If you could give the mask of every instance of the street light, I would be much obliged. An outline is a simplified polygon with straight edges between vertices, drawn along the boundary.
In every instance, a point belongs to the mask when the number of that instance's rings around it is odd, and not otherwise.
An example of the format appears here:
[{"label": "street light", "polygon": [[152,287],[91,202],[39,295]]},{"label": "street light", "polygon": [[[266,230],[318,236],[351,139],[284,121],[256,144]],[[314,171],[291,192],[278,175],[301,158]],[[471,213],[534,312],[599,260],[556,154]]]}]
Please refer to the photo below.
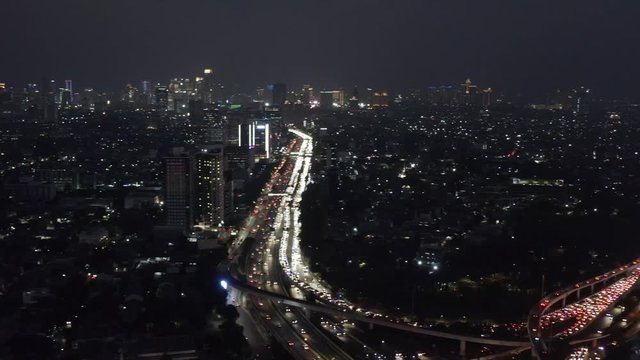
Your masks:
[{"label": "street light", "polygon": [[225,291],[228,290],[228,283],[227,281],[223,279],[224,280],[220,280],[220,285]]}]

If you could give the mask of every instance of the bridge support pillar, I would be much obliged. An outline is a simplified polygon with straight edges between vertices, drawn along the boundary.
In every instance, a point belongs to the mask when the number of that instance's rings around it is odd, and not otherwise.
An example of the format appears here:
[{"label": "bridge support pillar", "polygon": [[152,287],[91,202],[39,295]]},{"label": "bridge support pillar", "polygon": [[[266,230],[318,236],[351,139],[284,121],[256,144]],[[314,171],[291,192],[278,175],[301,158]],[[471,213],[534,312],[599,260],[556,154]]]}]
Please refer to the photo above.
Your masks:
[{"label": "bridge support pillar", "polygon": [[594,292],[594,285],[592,284],[590,288],[591,288],[591,294],[595,293]]},{"label": "bridge support pillar", "polygon": [[459,355],[464,358],[466,353],[466,341],[461,340],[460,343],[459,351]]},{"label": "bridge support pillar", "polygon": [[374,326],[373,323],[370,323],[368,324],[369,330],[373,330]]},{"label": "bridge support pillar", "polygon": [[566,295],[562,300],[562,307],[565,307],[566,305]]},{"label": "bridge support pillar", "polygon": [[580,300],[580,290],[582,289],[578,289],[577,292],[577,299]]}]

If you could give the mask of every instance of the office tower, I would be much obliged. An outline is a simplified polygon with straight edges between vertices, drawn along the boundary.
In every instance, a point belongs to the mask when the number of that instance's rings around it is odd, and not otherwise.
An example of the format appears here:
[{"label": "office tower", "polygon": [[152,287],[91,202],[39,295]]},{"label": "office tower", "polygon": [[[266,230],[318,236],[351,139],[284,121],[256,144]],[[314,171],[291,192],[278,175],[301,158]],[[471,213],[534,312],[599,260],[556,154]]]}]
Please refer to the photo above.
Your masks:
[{"label": "office tower", "polygon": [[324,90],[320,92],[320,107],[327,110],[336,107],[343,107],[345,104],[345,94],[344,90]]},{"label": "office tower", "polygon": [[223,205],[224,206],[223,213],[223,221],[230,219],[231,215],[235,213],[235,203],[234,194],[236,190],[236,182],[233,176],[233,171],[229,170],[224,172],[224,182]]},{"label": "office tower", "polygon": [[4,106],[13,103],[14,99],[14,95],[12,89],[9,89],[5,83],[0,83],[0,111],[2,111]]},{"label": "office tower", "polygon": [[352,95],[349,99],[349,108],[354,109],[358,107],[359,101],[359,91],[357,86],[355,86],[353,90]]},{"label": "office tower", "polygon": [[325,110],[329,110],[333,108],[334,107],[333,98],[333,92],[331,91],[321,91],[320,94],[320,108]]},{"label": "office tower", "polygon": [[41,120],[45,122],[54,122],[57,118],[57,108],[55,98],[56,88],[54,80],[43,79],[42,81],[40,95],[40,100]]},{"label": "office tower", "polygon": [[477,86],[473,84],[471,80],[468,77],[465,82],[466,83],[461,84],[461,85],[463,89],[463,93],[467,95],[471,94],[476,91],[477,87]]},{"label": "office tower", "polygon": [[203,75],[201,78],[201,98],[204,104],[213,104],[215,101],[215,91],[214,74],[212,68],[208,68],[203,70]]},{"label": "office tower", "polygon": [[218,144],[225,144],[227,141],[227,120],[225,116],[220,113],[219,109],[212,107],[203,110],[203,118],[206,130],[206,135],[205,142],[207,145]]},{"label": "office tower", "polygon": [[345,94],[344,90],[340,89],[341,90],[335,90],[331,93],[333,93],[333,102],[339,107],[344,107],[345,103]]},{"label": "office tower", "polygon": [[121,100],[126,103],[133,103],[137,101],[138,99],[138,89],[136,88],[131,84],[127,84],[123,90],[122,93]]},{"label": "office tower", "polygon": [[491,105],[491,100],[492,88],[489,88],[482,90],[482,92],[483,97],[482,98],[482,105],[485,107],[487,107]]},{"label": "office tower", "polygon": [[60,108],[68,108],[72,103],[72,98],[73,94],[68,90],[65,88],[60,88],[58,92],[58,96],[57,103],[58,103]]},{"label": "office tower", "polygon": [[302,96],[301,100],[304,105],[309,105],[314,99],[314,90],[312,86],[308,84],[304,84],[303,87],[302,92]]},{"label": "office tower", "polygon": [[156,110],[161,111],[166,111],[168,110],[169,102],[169,89],[165,86],[158,85],[155,89],[155,106]]},{"label": "office tower", "polygon": [[188,111],[189,100],[195,97],[195,89],[193,84],[190,79],[184,78],[175,78],[170,81],[168,99],[168,108],[172,111],[178,114],[186,114]]},{"label": "office tower", "polygon": [[259,102],[263,102],[265,99],[265,89],[262,87],[257,87],[256,90],[255,100]]},{"label": "office tower", "polygon": [[252,150],[247,147],[241,147],[233,145],[226,146],[224,151],[225,163],[225,169],[231,170],[240,168],[241,169],[251,169],[254,164],[253,162],[254,158],[252,155]]},{"label": "office tower", "polygon": [[266,119],[257,119],[249,122],[248,137],[248,142],[249,148],[254,149],[257,157],[261,159],[269,159],[271,156],[271,152],[272,144],[271,137],[270,120]]},{"label": "office tower", "polygon": [[461,105],[478,105],[482,103],[482,95],[477,85],[473,84],[471,80],[468,77],[465,82],[466,83],[461,84]]},{"label": "office tower", "polygon": [[69,94],[69,102],[72,103],[74,102],[73,83],[72,80],[65,80],[65,89]]},{"label": "office tower", "polygon": [[388,107],[390,102],[388,92],[384,91],[377,91],[373,93],[372,104],[372,106],[377,108],[382,107]]},{"label": "office tower", "polygon": [[88,109],[94,109],[96,104],[97,96],[93,88],[87,88],[82,91],[81,99],[80,100],[80,104],[83,108]]},{"label": "office tower", "polygon": [[175,154],[171,157],[165,158],[165,204],[167,225],[185,230],[189,230],[193,224],[194,215],[193,178],[193,168],[192,159],[186,154]]},{"label": "office tower", "polygon": [[588,89],[583,86],[579,88],[571,90],[569,97],[569,104],[571,107],[571,109],[575,115],[587,115],[590,111],[591,100],[590,97],[590,89]]},{"label": "office tower", "polygon": [[27,108],[31,108],[37,106],[40,98],[40,90],[37,84],[33,83],[30,83],[25,86],[24,90],[25,94],[25,107]]},{"label": "office tower", "polygon": [[202,100],[198,99],[190,99],[188,105],[188,114],[190,119],[193,124],[203,123],[204,121],[205,113],[204,115],[205,109]]},{"label": "office tower", "polygon": [[277,106],[283,106],[286,100],[287,90],[286,85],[283,83],[277,83],[272,85],[272,105]]},{"label": "office tower", "polygon": [[224,222],[224,159],[222,146],[211,147],[195,156],[195,181],[194,185],[195,193],[195,206],[196,224],[205,228],[216,228]]},{"label": "office tower", "polygon": [[144,105],[150,105],[152,102],[153,92],[152,94],[152,89],[150,81],[146,80],[142,81],[142,96],[143,100],[142,101]]}]

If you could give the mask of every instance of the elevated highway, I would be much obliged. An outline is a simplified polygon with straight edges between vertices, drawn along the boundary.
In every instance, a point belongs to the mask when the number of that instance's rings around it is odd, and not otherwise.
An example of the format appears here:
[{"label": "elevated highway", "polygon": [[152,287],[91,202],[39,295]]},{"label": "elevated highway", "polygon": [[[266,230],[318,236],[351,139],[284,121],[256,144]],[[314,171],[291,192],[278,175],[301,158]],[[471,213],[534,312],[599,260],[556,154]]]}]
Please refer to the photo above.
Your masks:
[{"label": "elevated highway", "polygon": [[[544,297],[530,312],[527,322],[528,333],[533,347],[533,352],[536,357],[541,359],[554,358],[553,350],[550,344],[557,340],[567,340],[570,344],[581,340],[582,333],[593,324],[596,320],[604,315],[637,285],[640,278],[640,258],[632,262],[600,275],[554,292]],[[571,324],[562,328],[563,323]]]}]

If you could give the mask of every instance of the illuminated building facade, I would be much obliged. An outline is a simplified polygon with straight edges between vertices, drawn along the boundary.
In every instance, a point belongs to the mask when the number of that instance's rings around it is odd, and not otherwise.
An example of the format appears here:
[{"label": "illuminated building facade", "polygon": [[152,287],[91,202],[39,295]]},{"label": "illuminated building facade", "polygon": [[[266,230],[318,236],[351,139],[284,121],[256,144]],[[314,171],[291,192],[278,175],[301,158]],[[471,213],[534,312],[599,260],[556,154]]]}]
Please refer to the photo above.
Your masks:
[{"label": "illuminated building facade", "polygon": [[209,147],[209,148],[195,156],[195,211],[196,225],[200,226],[206,229],[216,228],[224,223],[224,218],[224,159],[222,146]]},{"label": "illuminated building facade", "polygon": [[192,158],[185,154],[183,154],[165,158],[165,195],[164,204],[166,211],[166,222],[168,226],[179,228],[185,231],[189,230],[193,224],[193,173]]}]

